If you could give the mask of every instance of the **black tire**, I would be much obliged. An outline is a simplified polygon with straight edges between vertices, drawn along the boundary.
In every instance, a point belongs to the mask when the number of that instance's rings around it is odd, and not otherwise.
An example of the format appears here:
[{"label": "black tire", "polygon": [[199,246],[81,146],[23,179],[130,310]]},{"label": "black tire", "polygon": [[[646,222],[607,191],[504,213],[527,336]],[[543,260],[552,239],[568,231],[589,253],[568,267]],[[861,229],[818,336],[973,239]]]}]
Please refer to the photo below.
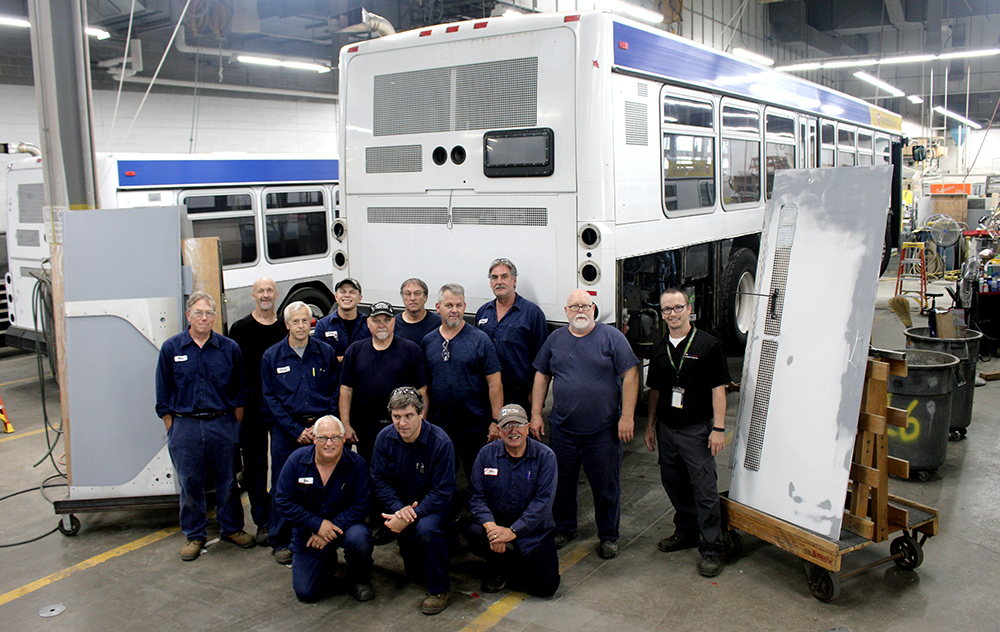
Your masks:
[{"label": "black tire", "polygon": [[914,536],[906,535],[901,535],[893,540],[890,545],[890,554],[895,555],[903,552],[903,556],[893,560],[896,565],[902,569],[911,570],[918,568],[923,563],[924,555],[921,546]]},{"label": "black tire", "polygon": [[723,299],[720,337],[727,355],[739,356],[744,354],[750,324],[757,297],[753,296],[757,261],[753,251],[746,248],[739,248],[732,252],[723,272],[721,287]]},{"label": "black tire", "polygon": [[841,581],[838,575],[809,562],[804,562],[806,570],[807,583],[811,593],[817,599],[824,602],[829,602],[834,600],[839,595],[841,588]]},{"label": "black tire", "polygon": [[921,470],[916,473],[915,477],[918,481],[923,482],[930,480],[933,471],[925,470]]},{"label": "black tire", "polygon": [[317,320],[330,313],[333,306],[333,301],[326,293],[311,287],[305,287],[292,291],[291,293],[282,305],[279,314],[283,312],[284,307],[289,304],[296,301],[301,301],[309,305],[313,315]]},{"label": "black tire", "polygon": [[887,222],[883,242],[882,256],[880,266],[880,277],[885,274],[889,266],[892,248],[891,243],[892,238],[890,220],[891,222],[891,213],[890,218]]},{"label": "black tire", "polygon": [[70,513],[69,518],[71,526],[68,530],[65,527],[62,519],[60,519],[57,526],[60,533],[68,537],[77,535],[81,528],[81,521],[74,515]]}]

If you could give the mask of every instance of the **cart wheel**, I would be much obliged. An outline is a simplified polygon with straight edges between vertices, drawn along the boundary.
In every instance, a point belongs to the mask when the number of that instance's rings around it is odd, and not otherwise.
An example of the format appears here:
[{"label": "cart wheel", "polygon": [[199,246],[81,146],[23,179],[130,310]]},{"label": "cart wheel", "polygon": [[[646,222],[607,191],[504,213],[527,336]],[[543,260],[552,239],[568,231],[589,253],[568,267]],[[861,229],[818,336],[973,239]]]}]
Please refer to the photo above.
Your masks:
[{"label": "cart wheel", "polygon": [[[70,514],[62,519],[61,518],[58,524],[58,529],[63,535],[68,537],[77,535],[81,528],[81,522],[75,515]],[[69,523],[68,527],[66,524],[67,520]]]},{"label": "cart wheel", "polygon": [[918,481],[923,482],[930,480],[933,471],[929,470],[923,470],[916,472],[916,477]]},{"label": "cart wheel", "polygon": [[744,542],[742,536],[735,530],[723,531],[722,538],[725,551],[725,555],[728,561],[734,560],[741,556],[744,549]]},{"label": "cart wheel", "polygon": [[910,535],[901,535],[892,541],[890,545],[890,553],[893,555],[902,552],[903,556],[893,560],[898,567],[909,570],[916,569],[922,564],[924,556],[922,548],[916,538]]},{"label": "cart wheel", "polygon": [[841,588],[841,581],[838,575],[809,562],[804,562],[806,568],[807,584],[813,596],[817,599],[824,602],[831,602],[839,595]]},{"label": "cart wheel", "polygon": [[959,431],[960,434],[962,439],[963,439],[966,437],[967,433],[967,428],[961,428]]},{"label": "cart wheel", "polygon": [[956,429],[949,432],[949,441],[956,442],[961,440],[963,435],[960,430]]}]

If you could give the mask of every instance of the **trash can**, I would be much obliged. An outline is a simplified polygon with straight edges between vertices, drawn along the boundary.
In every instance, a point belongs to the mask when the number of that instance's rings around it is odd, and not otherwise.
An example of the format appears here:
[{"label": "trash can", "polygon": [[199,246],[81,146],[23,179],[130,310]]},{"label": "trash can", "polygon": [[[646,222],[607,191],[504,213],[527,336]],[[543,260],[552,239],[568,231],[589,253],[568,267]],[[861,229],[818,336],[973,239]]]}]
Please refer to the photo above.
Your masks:
[{"label": "trash can", "polygon": [[887,386],[890,406],[906,411],[907,424],[905,428],[888,426],[888,452],[892,456],[909,461],[911,477],[925,482],[935,470],[944,463],[953,409],[953,394],[958,382],[959,359],[952,355],[940,352],[911,349],[905,351],[908,375],[904,377],[890,375]]},{"label": "trash can", "polygon": [[979,346],[983,333],[967,330],[964,338],[941,338],[931,337],[929,327],[913,327],[905,331],[907,349],[917,349],[942,352],[958,357],[960,363],[959,382],[954,394],[950,427],[952,440],[958,440],[964,437],[971,422],[974,394],[977,361],[979,356]]}]

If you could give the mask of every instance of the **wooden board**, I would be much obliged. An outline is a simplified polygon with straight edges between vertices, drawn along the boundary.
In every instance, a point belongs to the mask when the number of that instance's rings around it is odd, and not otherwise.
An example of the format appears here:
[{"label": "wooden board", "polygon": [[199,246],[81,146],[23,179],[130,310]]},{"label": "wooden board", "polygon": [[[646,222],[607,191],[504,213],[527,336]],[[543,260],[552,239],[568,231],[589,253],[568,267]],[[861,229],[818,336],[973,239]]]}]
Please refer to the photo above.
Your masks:
[{"label": "wooden board", "polygon": [[203,291],[212,296],[216,302],[217,317],[212,329],[221,335],[225,321],[220,242],[219,237],[184,238],[182,250],[182,264],[191,268],[193,281],[193,291]]}]

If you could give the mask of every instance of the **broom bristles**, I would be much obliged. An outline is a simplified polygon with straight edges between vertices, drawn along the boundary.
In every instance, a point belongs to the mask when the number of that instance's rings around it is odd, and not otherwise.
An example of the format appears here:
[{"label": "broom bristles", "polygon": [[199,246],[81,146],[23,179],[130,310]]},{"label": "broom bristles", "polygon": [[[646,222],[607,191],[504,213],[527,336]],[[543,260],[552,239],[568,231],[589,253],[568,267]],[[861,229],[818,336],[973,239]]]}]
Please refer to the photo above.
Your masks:
[{"label": "broom bristles", "polygon": [[897,315],[901,321],[907,328],[912,327],[912,321],[910,313],[910,303],[904,296],[894,296],[887,301],[891,311]]}]

